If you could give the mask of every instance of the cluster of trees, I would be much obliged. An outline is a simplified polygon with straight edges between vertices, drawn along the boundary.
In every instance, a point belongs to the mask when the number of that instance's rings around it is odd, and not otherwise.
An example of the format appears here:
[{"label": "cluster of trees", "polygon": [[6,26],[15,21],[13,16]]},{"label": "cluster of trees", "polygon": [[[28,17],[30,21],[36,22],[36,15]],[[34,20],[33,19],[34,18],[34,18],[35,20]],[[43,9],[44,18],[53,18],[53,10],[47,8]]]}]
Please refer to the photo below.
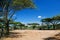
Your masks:
[{"label": "cluster of trees", "polygon": [[60,25],[60,15],[57,16],[55,16],[51,18],[46,18],[42,19],[42,24],[44,26],[43,24],[46,24],[49,30],[51,27],[54,29],[58,28],[58,25]]},{"label": "cluster of trees", "polygon": [[40,30],[45,30],[43,29],[48,30],[53,30],[60,29],[60,15],[56,15],[58,16],[54,16],[50,18],[45,18],[41,20],[42,22],[41,26],[39,23],[29,23],[27,24],[31,27],[28,28]]},{"label": "cluster of trees", "polygon": [[[4,34],[8,35],[9,33],[9,25],[12,25],[10,24],[12,20],[13,22],[13,16],[17,10],[21,10],[25,8],[35,8],[34,3],[33,4],[32,0],[0,0],[0,25],[2,32],[4,31],[3,28],[3,26],[6,31],[6,33]],[[17,23],[13,23],[15,27],[16,24]],[[22,25],[23,27],[23,24]]]},{"label": "cluster of trees", "polygon": [[[35,6],[33,2],[31,1],[33,0],[0,0],[0,32],[2,37],[3,32],[6,36],[7,34],[8,36],[10,29],[15,29],[13,30],[18,29],[27,29],[29,27],[27,26],[26,25],[19,22],[15,22],[13,16],[17,10],[21,10],[25,8],[35,8]],[[42,19],[42,24],[44,24],[44,23],[48,26],[43,25],[41,26],[40,27],[38,23],[30,23],[27,25],[31,25],[32,29],[33,29],[37,28],[38,25],[38,30],[39,29],[43,29],[47,27],[49,30],[51,26],[53,29],[54,29],[58,28],[56,29],[60,28],[60,14],[59,16],[55,16],[51,18],[46,18]]]},{"label": "cluster of trees", "polygon": [[22,22],[10,22],[10,30],[22,29],[20,30],[25,29],[28,27],[26,25],[21,23]]},{"label": "cluster of trees", "polygon": [[40,24],[36,23],[28,23],[28,25],[29,25],[31,29],[38,29],[38,28]]}]

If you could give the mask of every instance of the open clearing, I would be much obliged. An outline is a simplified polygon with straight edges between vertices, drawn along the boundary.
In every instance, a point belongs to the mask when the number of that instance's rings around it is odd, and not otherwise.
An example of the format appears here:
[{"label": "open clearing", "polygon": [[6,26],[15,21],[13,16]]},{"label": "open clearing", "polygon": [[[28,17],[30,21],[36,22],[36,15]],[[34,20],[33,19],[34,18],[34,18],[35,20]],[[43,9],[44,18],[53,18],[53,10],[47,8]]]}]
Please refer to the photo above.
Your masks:
[{"label": "open clearing", "polygon": [[0,40],[44,40],[45,38],[52,37],[59,33],[60,33],[60,30],[15,30],[10,32],[12,33],[8,36],[10,37],[7,37]]}]

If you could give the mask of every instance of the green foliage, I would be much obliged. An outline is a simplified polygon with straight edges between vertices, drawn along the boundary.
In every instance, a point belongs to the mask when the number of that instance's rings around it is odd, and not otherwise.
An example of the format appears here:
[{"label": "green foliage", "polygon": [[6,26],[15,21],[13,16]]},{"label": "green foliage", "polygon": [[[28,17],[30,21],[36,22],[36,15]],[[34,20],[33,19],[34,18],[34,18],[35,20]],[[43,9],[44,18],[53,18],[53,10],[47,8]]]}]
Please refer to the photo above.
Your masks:
[{"label": "green foliage", "polygon": [[37,23],[28,23],[28,25],[40,25]]},{"label": "green foliage", "polygon": [[56,29],[57,26],[55,25],[59,24],[60,20],[60,15],[56,16],[51,17],[53,18],[48,18],[42,19],[43,24],[44,23],[47,23],[48,28],[50,24],[51,25],[52,25],[54,30],[55,29]]},{"label": "green foliage", "polygon": [[56,15],[58,16],[54,16],[52,19],[56,20],[60,20],[60,15]]},{"label": "green foliage", "polygon": [[[1,5],[1,8],[4,8],[4,7],[8,9],[9,8],[9,9],[20,10],[25,8],[35,8],[35,6],[34,3],[32,2],[32,0],[0,0],[0,5]],[[8,7],[8,8],[7,8]]]},{"label": "green foliage", "polygon": [[33,2],[31,1],[33,0],[13,0],[12,7],[14,7],[14,9],[19,9],[30,8],[34,8],[35,7]]},{"label": "green foliage", "polygon": [[40,24],[36,23],[28,23],[29,26],[30,24],[33,29],[34,29]]},{"label": "green foliage", "polygon": [[51,22],[53,20],[50,18],[46,18],[41,20],[43,21],[41,22]]}]

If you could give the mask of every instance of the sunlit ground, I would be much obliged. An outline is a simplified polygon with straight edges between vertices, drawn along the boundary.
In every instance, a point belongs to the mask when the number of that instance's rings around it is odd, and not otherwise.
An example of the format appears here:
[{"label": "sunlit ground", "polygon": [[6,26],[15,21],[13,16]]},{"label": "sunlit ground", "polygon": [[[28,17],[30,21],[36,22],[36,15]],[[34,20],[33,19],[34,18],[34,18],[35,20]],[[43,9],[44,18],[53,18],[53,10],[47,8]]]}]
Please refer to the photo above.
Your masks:
[{"label": "sunlit ground", "polygon": [[1,40],[50,40],[48,39],[53,40],[60,40],[60,30],[13,30],[15,31],[11,31],[10,35],[7,37],[2,38]]}]

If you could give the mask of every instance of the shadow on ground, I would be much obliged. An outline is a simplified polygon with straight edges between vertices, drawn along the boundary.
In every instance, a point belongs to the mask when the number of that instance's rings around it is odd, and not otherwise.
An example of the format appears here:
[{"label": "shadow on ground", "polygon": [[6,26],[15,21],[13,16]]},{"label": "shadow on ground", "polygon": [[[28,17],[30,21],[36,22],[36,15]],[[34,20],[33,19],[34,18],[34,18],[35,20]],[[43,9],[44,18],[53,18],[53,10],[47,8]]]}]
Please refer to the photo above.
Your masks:
[{"label": "shadow on ground", "polygon": [[58,34],[57,34],[53,37],[46,38],[43,40],[60,40],[60,33]]},{"label": "shadow on ground", "polygon": [[22,33],[16,32],[9,32],[11,33],[7,36],[5,37],[10,38],[20,38],[25,36],[27,36]]}]

